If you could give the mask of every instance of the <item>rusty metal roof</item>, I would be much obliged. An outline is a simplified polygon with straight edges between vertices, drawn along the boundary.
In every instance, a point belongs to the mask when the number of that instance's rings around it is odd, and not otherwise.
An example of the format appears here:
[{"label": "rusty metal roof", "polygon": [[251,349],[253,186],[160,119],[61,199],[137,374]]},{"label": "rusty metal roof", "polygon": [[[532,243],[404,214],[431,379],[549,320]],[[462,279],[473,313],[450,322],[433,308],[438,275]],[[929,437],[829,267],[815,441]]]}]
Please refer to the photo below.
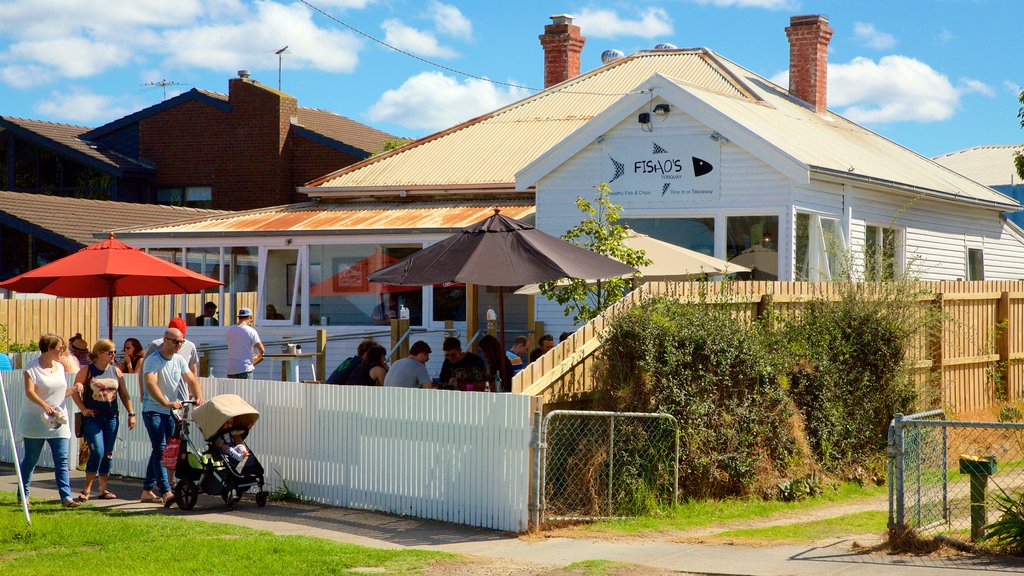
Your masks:
[{"label": "rusty metal roof", "polygon": [[517,171],[563,139],[655,73],[680,78],[711,92],[743,99],[756,100],[755,92],[727,69],[716,55],[705,49],[683,49],[640,53],[613,62],[496,111],[411,143],[393,152],[355,164],[309,183],[323,189],[311,193],[328,197],[331,188],[354,188],[506,184],[512,186]]},{"label": "rusty metal roof", "polygon": [[180,236],[194,237],[219,236],[313,235],[355,233],[407,233],[421,231],[455,231],[493,215],[494,208],[500,208],[503,214],[533,225],[535,208],[531,198],[454,198],[441,200],[393,201],[313,202],[242,212],[191,222],[158,226],[128,228],[117,231],[120,238],[159,236],[163,237]]}]

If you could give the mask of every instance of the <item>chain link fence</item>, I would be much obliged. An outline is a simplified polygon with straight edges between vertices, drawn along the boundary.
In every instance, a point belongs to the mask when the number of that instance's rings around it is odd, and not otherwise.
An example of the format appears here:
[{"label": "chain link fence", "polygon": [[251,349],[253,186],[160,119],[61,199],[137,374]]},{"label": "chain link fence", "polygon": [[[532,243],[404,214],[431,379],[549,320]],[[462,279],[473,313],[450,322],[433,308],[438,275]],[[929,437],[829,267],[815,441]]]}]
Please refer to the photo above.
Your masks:
[{"label": "chain link fence", "polygon": [[666,414],[627,413],[555,410],[544,417],[542,443],[545,451],[541,461],[540,484],[543,488],[540,521],[604,519],[639,515],[652,511],[659,506],[676,503],[678,495],[678,461],[679,451],[678,426],[675,418]]},{"label": "chain link fence", "polygon": [[945,420],[941,409],[907,416],[898,413],[890,425],[888,437],[889,473],[889,528],[897,530],[912,529],[920,536],[947,537],[966,543],[977,541],[985,534],[987,525],[1000,519],[1001,499],[1010,498],[1019,503],[1024,495],[1024,424],[991,422],[962,422]]}]

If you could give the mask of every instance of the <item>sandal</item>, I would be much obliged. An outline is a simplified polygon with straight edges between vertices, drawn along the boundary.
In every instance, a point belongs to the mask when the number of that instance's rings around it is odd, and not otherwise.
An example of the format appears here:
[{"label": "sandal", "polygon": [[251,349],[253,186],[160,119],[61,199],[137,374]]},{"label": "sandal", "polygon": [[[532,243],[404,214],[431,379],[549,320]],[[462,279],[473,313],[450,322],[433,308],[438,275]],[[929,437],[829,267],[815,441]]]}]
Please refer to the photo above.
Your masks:
[{"label": "sandal", "polygon": [[99,498],[106,500],[112,500],[118,497],[113,493],[105,489],[100,491]]},{"label": "sandal", "polygon": [[88,502],[90,498],[90,494],[83,491],[83,492],[79,493],[77,500],[80,502]]},{"label": "sandal", "polygon": [[73,499],[68,499],[62,503],[62,506],[68,508],[76,508],[81,506],[81,503]]},{"label": "sandal", "polygon": [[163,499],[151,492],[144,492],[140,498],[141,503],[163,503]]},{"label": "sandal", "polygon": [[162,500],[163,504],[165,508],[169,508],[177,502],[173,493],[174,492],[167,492],[164,496]]}]

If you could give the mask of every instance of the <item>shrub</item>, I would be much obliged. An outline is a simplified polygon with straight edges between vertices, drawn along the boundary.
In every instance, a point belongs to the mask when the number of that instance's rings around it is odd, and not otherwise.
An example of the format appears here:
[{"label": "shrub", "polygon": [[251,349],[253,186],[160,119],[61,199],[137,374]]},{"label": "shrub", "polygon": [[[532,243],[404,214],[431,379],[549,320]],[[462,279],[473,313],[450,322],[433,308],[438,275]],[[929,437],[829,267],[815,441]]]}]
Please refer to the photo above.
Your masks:
[{"label": "shrub", "polygon": [[917,304],[917,294],[909,283],[841,283],[837,285],[839,301],[817,298],[808,304],[801,315],[787,326],[787,334],[793,356],[797,359],[789,371],[790,392],[806,424],[809,441],[816,458],[826,471],[837,472],[844,468],[863,465],[885,448],[887,425],[895,412],[908,412],[915,405],[915,390],[907,352],[913,340],[932,319],[933,312]]},{"label": "shrub", "polygon": [[761,480],[781,478],[796,450],[790,427],[791,405],[778,379],[787,363],[775,335],[763,322],[746,322],[734,315],[726,301],[709,307],[706,294],[698,302],[682,303],[666,298],[653,298],[614,319],[605,337],[595,386],[599,403],[614,411],[667,412],[677,419],[680,429],[680,496],[688,499],[749,494]]}]

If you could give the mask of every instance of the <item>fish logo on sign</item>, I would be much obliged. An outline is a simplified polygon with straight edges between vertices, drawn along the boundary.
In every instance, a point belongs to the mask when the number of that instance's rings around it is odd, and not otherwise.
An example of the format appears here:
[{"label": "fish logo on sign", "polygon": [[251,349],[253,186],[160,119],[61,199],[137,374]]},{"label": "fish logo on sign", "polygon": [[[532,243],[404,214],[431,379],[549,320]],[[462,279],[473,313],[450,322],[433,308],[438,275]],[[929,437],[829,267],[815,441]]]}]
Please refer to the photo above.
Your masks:
[{"label": "fish logo on sign", "polygon": [[693,166],[694,176],[699,177],[707,174],[713,171],[713,165],[706,161],[696,157],[691,157]]},{"label": "fish logo on sign", "polygon": [[617,179],[622,176],[623,176],[625,167],[623,163],[617,161],[609,155],[609,159],[610,159],[614,167],[614,173],[613,177],[609,180],[609,184]]}]

